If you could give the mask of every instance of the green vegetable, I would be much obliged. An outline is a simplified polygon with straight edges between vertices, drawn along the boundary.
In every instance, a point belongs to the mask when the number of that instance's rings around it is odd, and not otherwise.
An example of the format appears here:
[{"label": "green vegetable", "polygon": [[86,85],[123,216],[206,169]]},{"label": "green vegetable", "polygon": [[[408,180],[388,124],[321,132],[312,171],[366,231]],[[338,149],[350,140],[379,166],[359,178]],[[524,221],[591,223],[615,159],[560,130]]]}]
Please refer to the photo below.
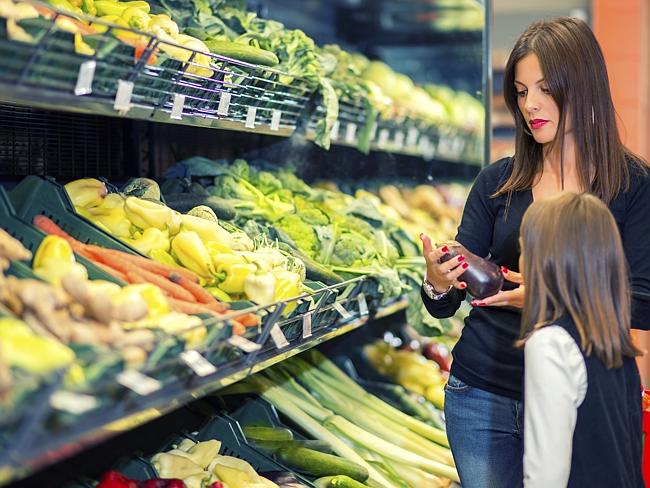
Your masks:
[{"label": "green vegetable", "polygon": [[367,487],[367,485],[359,482],[347,476],[343,475],[338,475],[334,476],[323,477],[318,479],[314,481],[316,488],[362,488]]},{"label": "green vegetable", "polygon": [[219,219],[228,220],[234,219],[236,215],[236,211],[232,204],[225,199],[214,196],[205,196],[188,193],[172,193],[170,194],[165,194],[165,201],[168,206],[180,212],[189,212],[192,208],[203,205],[208,207],[213,210],[216,215]]},{"label": "green vegetable", "polygon": [[309,475],[318,477],[341,474],[344,474],[358,481],[362,482],[368,479],[369,475],[368,470],[362,466],[338,456],[328,454],[301,447],[296,447],[292,448],[282,448],[276,452],[279,461],[291,468]]},{"label": "green vegetable", "polygon": [[329,454],[334,454],[334,452],[329,444],[323,441],[309,439],[305,440],[275,441],[252,440],[248,439],[255,447],[268,452],[273,453],[282,448],[301,447]]},{"label": "green vegetable", "polygon": [[243,431],[247,439],[258,441],[291,441],[293,438],[293,433],[290,429],[276,427],[245,425]]},{"label": "green vegetable", "polygon": [[279,62],[278,57],[272,52],[249,45],[236,42],[207,39],[205,43],[212,53],[253,64],[268,66],[276,66]]}]

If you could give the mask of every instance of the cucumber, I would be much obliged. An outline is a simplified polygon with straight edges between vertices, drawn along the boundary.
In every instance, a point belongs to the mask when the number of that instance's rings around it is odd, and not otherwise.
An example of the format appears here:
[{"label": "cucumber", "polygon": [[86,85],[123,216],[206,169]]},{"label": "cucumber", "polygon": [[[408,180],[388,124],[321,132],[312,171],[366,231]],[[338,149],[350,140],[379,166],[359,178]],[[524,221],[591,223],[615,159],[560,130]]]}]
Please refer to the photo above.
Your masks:
[{"label": "cucumber", "polygon": [[293,432],[286,428],[262,426],[247,425],[243,427],[243,431],[247,439],[255,441],[273,441],[271,442],[289,441],[293,441]]},{"label": "cucumber", "polygon": [[272,454],[276,452],[281,448],[302,447],[329,454],[335,454],[328,443],[320,440],[301,440],[279,441],[269,441],[253,439],[249,439],[249,442],[255,447],[259,449]]},{"label": "cucumber", "polygon": [[368,470],[364,467],[343,458],[336,456],[301,447],[293,447],[289,448],[282,448],[277,451],[277,456],[278,460],[290,468],[299,472],[316,477],[331,476],[342,474],[360,482],[367,480],[369,476]]},{"label": "cucumber", "polygon": [[187,193],[172,193],[164,195],[166,204],[173,209],[183,213],[190,211],[193,208],[200,205],[204,205],[212,209],[219,219],[228,220],[232,220],[236,214],[235,208],[226,200],[218,197],[198,195]]},{"label": "cucumber", "polygon": [[366,488],[367,485],[359,482],[347,476],[343,475],[338,475],[334,476],[323,477],[318,479],[314,481],[314,485],[318,488]]},{"label": "cucumber", "polygon": [[272,66],[279,64],[279,60],[275,54],[269,51],[245,44],[227,41],[213,40],[206,40],[205,43],[211,52],[215,54],[250,63],[259,65]]}]

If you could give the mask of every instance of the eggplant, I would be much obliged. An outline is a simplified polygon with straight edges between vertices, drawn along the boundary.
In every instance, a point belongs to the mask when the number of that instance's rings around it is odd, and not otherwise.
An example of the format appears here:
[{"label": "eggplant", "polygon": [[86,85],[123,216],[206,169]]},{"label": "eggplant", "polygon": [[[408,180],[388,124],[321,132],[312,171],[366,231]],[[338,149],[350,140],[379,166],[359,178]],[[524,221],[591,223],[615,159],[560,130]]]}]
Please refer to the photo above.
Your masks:
[{"label": "eggplant", "polygon": [[299,481],[294,474],[290,472],[278,471],[271,471],[267,472],[263,472],[259,473],[263,477],[277,484],[281,488],[309,488],[305,484]]},{"label": "eggplant", "polygon": [[497,265],[472,253],[459,243],[454,241],[446,243],[449,251],[439,259],[441,263],[445,262],[457,256],[461,255],[465,256],[465,261],[469,266],[467,270],[458,277],[458,281],[464,281],[467,285],[467,291],[474,297],[478,299],[483,299],[496,294],[500,291],[503,285],[504,279],[500,269]]}]

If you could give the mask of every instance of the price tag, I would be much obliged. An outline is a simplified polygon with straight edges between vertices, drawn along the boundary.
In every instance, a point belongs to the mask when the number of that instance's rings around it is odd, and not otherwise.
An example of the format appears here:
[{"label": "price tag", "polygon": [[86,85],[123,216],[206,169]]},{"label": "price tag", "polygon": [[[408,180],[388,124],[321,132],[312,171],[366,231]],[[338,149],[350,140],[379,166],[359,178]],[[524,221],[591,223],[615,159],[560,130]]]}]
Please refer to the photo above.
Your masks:
[{"label": "price tag", "polygon": [[364,293],[360,293],[358,296],[359,310],[360,315],[366,315],[368,314],[368,310],[367,301]]},{"label": "price tag", "polygon": [[345,142],[348,144],[354,144],[355,140],[356,140],[357,124],[353,123],[348,123],[346,127],[345,138]]},{"label": "price tag", "polygon": [[255,128],[255,124],[256,112],[257,108],[255,107],[248,107],[245,125],[246,128],[254,129]]},{"label": "price tag", "polygon": [[53,393],[50,397],[49,404],[55,409],[71,413],[75,415],[79,415],[84,413],[97,407],[98,403],[97,399],[93,396],[67,391],[60,390]]},{"label": "price tag", "polygon": [[270,333],[275,345],[277,349],[281,349],[290,345],[278,324],[276,322],[271,329]]},{"label": "price tag", "polygon": [[170,116],[171,119],[182,120],[182,114],[184,109],[185,99],[186,99],[185,95],[179,94],[175,94],[172,108]]},{"label": "price tag", "polygon": [[92,93],[92,87],[96,66],[96,60],[87,60],[80,64],[76,85],[73,93],[78,96],[85,95]]},{"label": "price tag", "polygon": [[431,140],[427,137],[426,139],[425,137],[426,142],[425,147],[423,152],[423,156],[425,160],[430,160],[434,157],[435,153],[435,147]]},{"label": "price tag", "polygon": [[395,133],[394,143],[397,149],[401,149],[404,147],[404,143],[405,137],[404,132],[400,131],[399,131]]},{"label": "price tag", "polygon": [[338,120],[333,124],[330,135],[331,140],[337,140],[339,135],[340,123]]},{"label": "price tag", "polygon": [[302,322],[303,334],[303,336],[302,334],[303,339],[308,338],[312,336],[312,312],[311,312],[304,314]]},{"label": "price tag", "polygon": [[180,355],[181,359],[199,376],[203,377],[213,374],[217,371],[217,368],[204,357],[196,350],[189,350],[187,351],[183,351]]},{"label": "price tag", "polygon": [[272,111],[272,114],[270,128],[273,131],[278,131],[280,127],[281,115],[282,114],[280,110],[276,109]]},{"label": "price tag", "polygon": [[406,146],[409,147],[415,147],[417,143],[417,140],[419,135],[418,130],[414,127],[410,127],[408,130],[406,140]]},{"label": "price tag", "polygon": [[148,395],[160,389],[162,384],[157,380],[143,374],[138,371],[132,369],[121,372],[117,377],[118,383],[142,396]]},{"label": "price tag", "polygon": [[352,315],[338,302],[333,303],[333,307],[341,316],[344,320],[348,320],[352,318]]},{"label": "price tag", "polygon": [[250,353],[261,349],[261,345],[253,342],[241,336],[235,335],[228,339],[228,343],[234,346],[247,353]]},{"label": "price tag", "polygon": [[130,81],[118,80],[118,84],[117,91],[114,102],[114,110],[122,112],[128,112],[131,107],[131,100],[134,87],[134,83]]},{"label": "price tag", "polygon": [[223,116],[227,116],[229,112],[229,107],[231,99],[231,93],[227,92],[222,92],[220,97],[218,106],[217,110],[217,114]]},{"label": "price tag", "polygon": [[373,122],[373,124],[371,127],[370,133],[369,136],[369,140],[372,141],[374,140],[377,133],[378,126],[376,122]]},{"label": "price tag", "polygon": [[388,141],[389,136],[389,132],[388,129],[382,129],[379,131],[378,142],[378,146],[381,147],[385,147]]}]

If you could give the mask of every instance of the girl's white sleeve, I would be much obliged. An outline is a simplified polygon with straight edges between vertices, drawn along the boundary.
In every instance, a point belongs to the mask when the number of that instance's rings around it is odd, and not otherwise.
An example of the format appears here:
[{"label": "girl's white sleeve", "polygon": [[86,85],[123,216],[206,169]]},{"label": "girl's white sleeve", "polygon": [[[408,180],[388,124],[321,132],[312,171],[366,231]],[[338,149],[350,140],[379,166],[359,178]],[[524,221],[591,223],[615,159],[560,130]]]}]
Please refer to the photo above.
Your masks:
[{"label": "girl's white sleeve", "polygon": [[552,325],[539,329],[527,341],[525,346],[524,429],[524,487],[529,488],[557,488],[566,487],[570,473],[573,437],[577,416],[577,409],[584,400],[587,389],[587,374],[584,359],[577,344],[564,328]]}]

